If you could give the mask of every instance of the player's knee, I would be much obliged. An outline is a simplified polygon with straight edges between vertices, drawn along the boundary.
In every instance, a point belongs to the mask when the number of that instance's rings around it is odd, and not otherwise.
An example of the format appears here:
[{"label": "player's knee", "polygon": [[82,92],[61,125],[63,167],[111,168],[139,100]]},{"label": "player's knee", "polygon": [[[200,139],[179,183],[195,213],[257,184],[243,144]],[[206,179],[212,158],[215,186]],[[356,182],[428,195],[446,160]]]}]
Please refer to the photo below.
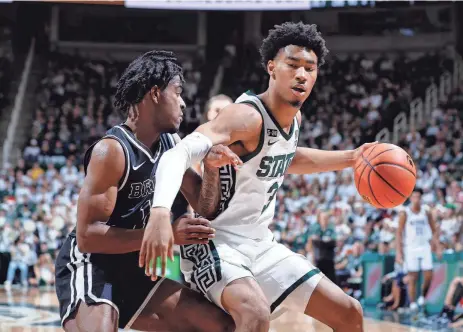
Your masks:
[{"label": "player's knee", "polygon": [[233,315],[237,320],[236,325],[244,325],[252,327],[251,331],[268,331],[270,324],[270,308],[267,302],[254,298],[250,296],[242,300],[239,304],[235,310],[235,315]]},{"label": "player's knee", "polygon": [[[118,314],[116,310],[112,307],[106,304],[99,304],[90,306],[84,303],[80,303],[77,313],[71,324],[66,323],[66,326],[78,328],[75,331],[98,332],[105,331],[109,332],[117,331],[118,323]],[[66,331],[74,331],[70,329],[66,329]]]},{"label": "player's knee", "polygon": [[353,298],[350,298],[350,303],[349,310],[348,310],[350,314],[350,326],[357,327],[362,326],[363,322],[363,309],[359,301]]},{"label": "player's knee", "polygon": [[269,330],[270,322],[270,310],[268,306],[261,306],[257,308],[254,309],[253,318],[256,322],[256,327],[257,327],[256,331],[267,331]]},{"label": "player's knee", "polygon": [[69,320],[65,323],[63,327],[65,332],[78,332],[82,331],[91,332],[97,332],[106,331],[110,332],[117,331],[117,316],[116,318],[109,316],[101,316],[98,320],[76,321],[75,319]]},{"label": "player's knee", "polygon": [[341,325],[345,327],[350,327],[354,329],[361,327],[363,323],[363,310],[361,304],[355,299],[349,296],[346,304],[344,312],[343,311],[339,320]]},{"label": "player's knee", "polygon": [[[94,326],[94,330],[92,330],[96,332],[105,331],[117,331],[117,317],[112,314],[111,315],[107,315],[98,320]],[[88,331],[90,330],[85,330]]]}]

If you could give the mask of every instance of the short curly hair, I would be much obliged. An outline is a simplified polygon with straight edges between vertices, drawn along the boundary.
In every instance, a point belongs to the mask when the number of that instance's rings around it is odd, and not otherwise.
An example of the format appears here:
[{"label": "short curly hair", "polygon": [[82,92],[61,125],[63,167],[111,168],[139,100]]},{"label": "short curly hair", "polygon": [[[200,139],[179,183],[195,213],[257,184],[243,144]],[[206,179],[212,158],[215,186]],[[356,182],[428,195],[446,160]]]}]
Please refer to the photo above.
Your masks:
[{"label": "short curly hair", "polygon": [[140,102],[148,91],[156,85],[162,90],[166,88],[170,81],[176,76],[180,76],[181,81],[184,82],[183,71],[181,66],[173,52],[165,51],[150,51],[138,57],[130,63],[118,81],[115,97],[115,101],[114,106],[120,111],[122,115],[127,116],[130,107]]},{"label": "short curly hair", "polygon": [[261,60],[264,68],[266,69],[268,61],[273,60],[281,49],[289,45],[294,45],[304,47],[313,51],[318,56],[318,67],[322,66],[325,62],[325,58],[329,52],[325,44],[325,41],[320,32],[317,31],[317,25],[313,24],[305,24],[301,22],[297,23],[291,22],[286,22],[280,25],[275,25],[273,29],[270,30],[268,36],[264,39],[260,49]]}]

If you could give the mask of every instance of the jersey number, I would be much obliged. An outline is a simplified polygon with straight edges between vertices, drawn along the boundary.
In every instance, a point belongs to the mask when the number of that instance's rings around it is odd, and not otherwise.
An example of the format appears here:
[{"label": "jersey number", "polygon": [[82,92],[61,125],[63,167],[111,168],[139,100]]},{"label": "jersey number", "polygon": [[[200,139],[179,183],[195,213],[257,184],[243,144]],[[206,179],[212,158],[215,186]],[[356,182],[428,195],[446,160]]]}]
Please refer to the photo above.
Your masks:
[{"label": "jersey number", "polygon": [[416,234],[417,236],[421,236],[424,235],[424,228],[420,225],[419,224],[416,228]]},{"label": "jersey number", "polygon": [[269,189],[267,193],[270,194],[269,198],[267,202],[263,208],[261,212],[261,214],[267,209],[275,197],[276,193],[277,194],[279,187],[278,183],[276,181]]}]

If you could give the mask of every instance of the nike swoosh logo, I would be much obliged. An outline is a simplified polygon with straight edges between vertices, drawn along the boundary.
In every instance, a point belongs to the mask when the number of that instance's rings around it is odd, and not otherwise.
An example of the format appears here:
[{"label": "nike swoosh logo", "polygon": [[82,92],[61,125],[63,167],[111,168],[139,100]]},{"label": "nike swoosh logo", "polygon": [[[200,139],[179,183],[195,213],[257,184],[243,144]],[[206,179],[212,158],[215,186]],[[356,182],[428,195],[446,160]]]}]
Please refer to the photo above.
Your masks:
[{"label": "nike swoosh logo", "polygon": [[269,139],[268,144],[270,146],[278,142],[278,140],[277,140],[273,142],[272,143]]},{"label": "nike swoosh logo", "polygon": [[144,162],[140,164],[137,166],[133,166],[133,170],[135,170],[135,171],[139,169],[140,167],[146,163],[146,161],[144,161]]}]

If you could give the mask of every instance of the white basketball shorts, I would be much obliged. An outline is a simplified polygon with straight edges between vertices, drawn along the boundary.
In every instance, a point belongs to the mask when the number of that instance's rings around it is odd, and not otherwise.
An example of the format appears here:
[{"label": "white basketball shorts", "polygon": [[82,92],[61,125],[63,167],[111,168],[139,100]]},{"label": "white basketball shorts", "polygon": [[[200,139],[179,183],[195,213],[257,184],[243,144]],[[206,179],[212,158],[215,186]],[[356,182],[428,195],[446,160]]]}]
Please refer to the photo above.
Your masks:
[{"label": "white basketball shorts", "polygon": [[253,278],[259,284],[271,307],[272,320],[287,311],[295,311],[304,313],[312,292],[324,275],[303,256],[295,253],[275,241],[257,241],[246,239],[245,243],[234,243],[230,240],[220,241],[217,236],[214,241],[209,241],[208,245],[186,245],[181,248],[181,268],[185,278],[191,288],[201,292],[212,302],[223,309],[221,301],[221,296],[224,289],[228,284],[235,280],[246,277]]},{"label": "white basketball shorts", "polygon": [[404,249],[404,265],[406,272],[411,272],[428,271],[433,269],[432,251],[430,246],[426,246],[422,247],[418,247],[414,248],[406,247]]}]

